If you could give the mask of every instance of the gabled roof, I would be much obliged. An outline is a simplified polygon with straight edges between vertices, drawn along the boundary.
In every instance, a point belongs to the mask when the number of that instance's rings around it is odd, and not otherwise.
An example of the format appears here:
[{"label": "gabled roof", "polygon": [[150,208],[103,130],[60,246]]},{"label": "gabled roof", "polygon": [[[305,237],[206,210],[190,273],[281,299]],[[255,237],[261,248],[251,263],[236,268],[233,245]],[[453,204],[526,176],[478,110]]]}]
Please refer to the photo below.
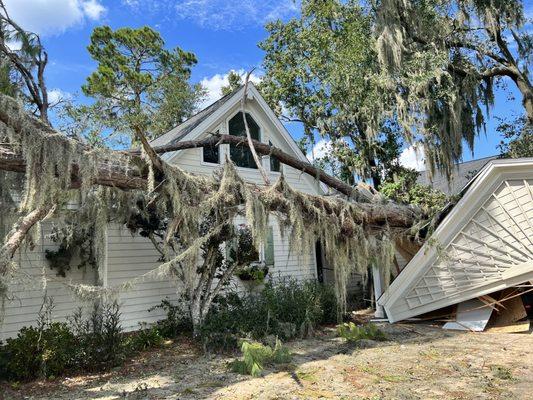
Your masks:
[{"label": "gabled roof", "polygon": [[429,170],[421,171],[416,183],[430,186],[447,194],[448,195],[455,195],[459,193],[489,161],[499,158],[496,156],[492,156],[456,164],[452,171],[451,179],[449,182],[444,172],[436,171],[431,180]]},{"label": "gabled roof", "polygon": [[[212,123],[225,115],[236,105],[240,102],[245,88],[242,85],[240,88],[225,96],[196,114],[168,132],[151,142],[151,146],[158,146],[178,142],[184,140],[192,140],[197,139],[200,135],[205,134]],[[247,94],[249,99],[254,99],[265,113],[267,117],[273,124],[283,139],[291,149],[292,155],[298,158],[302,161],[309,163],[308,159],[302,152],[290,134],[266,102],[252,82],[249,82]],[[179,152],[164,153],[163,159],[169,160],[175,157]],[[314,179],[306,174],[306,179],[312,180]],[[322,190],[326,190],[325,186],[321,183]]]},{"label": "gabled roof", "polygon": [[224,96],[192,116],[170,131],[151,141],[151,146],[158,146],[177,143],[204,121],[227,102],[238,90],[235,91]]},{"label": "gabled roof", "polygon": [[439,225],[434,233],[408,264],[377,302],[384,307],[391,322],[408,318],[487,294],[533,279],[533,158],[492,160],[481,170],[467,188],[462,198]]}]

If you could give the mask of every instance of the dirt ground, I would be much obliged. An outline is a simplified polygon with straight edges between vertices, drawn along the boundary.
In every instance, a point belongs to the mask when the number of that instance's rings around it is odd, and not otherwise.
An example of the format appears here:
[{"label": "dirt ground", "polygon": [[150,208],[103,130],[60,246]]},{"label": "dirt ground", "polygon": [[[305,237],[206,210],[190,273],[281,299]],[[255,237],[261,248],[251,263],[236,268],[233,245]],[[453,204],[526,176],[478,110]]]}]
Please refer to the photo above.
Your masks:
[{"label": "dirt ground", "polygon": [[533,399],[533,334],[499,334],[443,331],[440,327],[423,324],[384,324],[380,327],[386,332],[390,340],[385,342],[364,341],[359,346],[349,345],[335,336],[334,329],[323,329],[314,338],[287,343],[294,355],[292,364],[282,368],[265,370],[264,377],[254,378],[229,372],[227,366],[232,357],[205,355],[185,339],[156,350],[152,350],[139,355],[124,366],[105,374],[68,377],[52,381],[41,381],[15,386],[1,386],[3,399],[97,399],[101,400],[124,399],[372,399]]}]

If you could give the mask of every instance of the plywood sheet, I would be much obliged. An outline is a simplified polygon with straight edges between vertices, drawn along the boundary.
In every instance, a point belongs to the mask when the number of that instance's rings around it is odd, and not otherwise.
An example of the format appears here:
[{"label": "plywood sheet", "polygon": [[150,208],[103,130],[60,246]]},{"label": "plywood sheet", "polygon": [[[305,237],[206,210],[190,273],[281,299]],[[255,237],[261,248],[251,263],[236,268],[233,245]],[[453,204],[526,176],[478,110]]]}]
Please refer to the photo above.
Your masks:
[{"label": "plywood sheet", "polygon": [[530,328],[530,324],[529,320],[524,322],[518,322],[514,323],[504,326],[496,326],[490,327],[486,329],[486,332],[491,333],[519,333],[528,332]]}]

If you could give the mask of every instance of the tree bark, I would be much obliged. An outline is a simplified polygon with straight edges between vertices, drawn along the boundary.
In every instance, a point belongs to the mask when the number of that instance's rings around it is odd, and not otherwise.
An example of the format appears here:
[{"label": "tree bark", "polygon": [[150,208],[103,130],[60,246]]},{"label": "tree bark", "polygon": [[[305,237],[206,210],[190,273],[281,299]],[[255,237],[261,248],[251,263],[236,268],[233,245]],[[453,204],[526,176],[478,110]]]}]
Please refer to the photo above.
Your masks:
[{"label": "tree bark", "polygon": [[[265,144],[256,140],[252,139],[253,145],[257,153],[266,156],[274,156],[279,159],[281,163],[303,172],[311,176],[330,187],[347,196],[357,199],[361,199],[372,200],[373,196],[378,193],[372,187],[362,184],[354,187],[326,173],[320,169],[305,161],[299,159],[284,152],[279,148]],[[154,147],[154,151],[159,154],[188,149],[215,146],[222,144],[228,144],[248,146],[248,138],[229,135],[213,135],[205,139],[189,141],[182,141],[165,145]],[[139,149],[129,152],[136,155],[140,154]]]},{"label": "tree bark", "polygon": [[515,82],[518,88],[522,95],[522,103],[526,111],[528,123],[529,127],[533,127],[533,89],[531,84],[526,77],[519,75]]},{"label": "tree bark", "polygon": [[34,210],[25,216],[20,218],[13,230],[8,235],[9,239],[5,243],[0,249],[0,276],[4,275],[6,271],[6,267],[5,262],[11,259],[14,255],[17,249],[19,248],[30,229],[37,223],[46,217],[54,207],[54,205],[48,205],[48,206]]}]

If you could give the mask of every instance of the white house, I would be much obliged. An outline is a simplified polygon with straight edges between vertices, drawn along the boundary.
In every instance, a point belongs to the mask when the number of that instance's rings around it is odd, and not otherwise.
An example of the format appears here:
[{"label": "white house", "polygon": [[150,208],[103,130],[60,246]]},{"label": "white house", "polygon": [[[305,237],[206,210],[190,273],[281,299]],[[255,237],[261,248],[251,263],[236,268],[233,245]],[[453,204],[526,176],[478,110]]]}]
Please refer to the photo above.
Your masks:
[{"label": "white house", "polygon": [[463,190],[462,198],[442,221],[432,236],[415,255],[377,302],[384,308],[391,323],[499,291],[506,288],[533,281],[533,158],[484,160],[486,164]]},{"label": "white house", "polygon": [[[109,226],[108,231],[107,260],[102,283],[110,287],[116,286],[154,268],[158,263],[159,255],[150,241],[139,236],[132,236],[127,229],[122,229],[118,226]],[[222,98],[167,133],[152,142],[153,146],[201,138],[215,132],[232,135],[245,135],[239,107],[243,92],[243,88]],[[57,247],[47,237],[50,227],[45,222],[42,226],[41,240],[33,250],[22,250],[18,256],[23,271],[34,276],[46,275],[51,280],[45,289],[47,294],[54,297],[55,305],[54,315],[59,319],[63,319],[74,311],[81,304],[62,283],[70,281],[96,284],[96,272],[92,269],[78,269],[74,267],[68,272],[66,278],[56,276],[56,272],[48,268],[45,251]],[[271,277],[291,277],[299,279],[315,279],[331,281],[332,273],[327,269],[319,246],[313,246],[300,252],[289,248],[288,238],[281,236],[276,219],[271,218],[272,232],[260,255],[270,267],[269,273]],[[244,147],[236,148],[229,145],[221,145],[217,148],[200,148],[184,150],[164,155],[167,161],[195,174],[212,175],[228,157],[236,164],[239,174],[250,182],[261,184],[263,180],[253,161],[249,149]],[[264,143],[270,143],[302,161],[308,162],[305,156],[254,86],[248,87],[247,118],[252,136]],[[153,322],[162,317],[161,311],[147,311],[166,297],[177,299],[176,289],[167,281],[146,281],[121,294],[120,298],[123,326],[127,331],[137,328],[139,322]],[[1,329],[0,339],[12,336],[23,326],[34,324],[43,300],[43,289],[41,285],[30,287],[21,284],[13,289],[14,297],[5,304],[5,317]],[[322,187],[314,178],[268,157],[262,157],[263,165],[273,182],[283,173],[288,183],[295,189],[312,194],[323,194]]]}]

